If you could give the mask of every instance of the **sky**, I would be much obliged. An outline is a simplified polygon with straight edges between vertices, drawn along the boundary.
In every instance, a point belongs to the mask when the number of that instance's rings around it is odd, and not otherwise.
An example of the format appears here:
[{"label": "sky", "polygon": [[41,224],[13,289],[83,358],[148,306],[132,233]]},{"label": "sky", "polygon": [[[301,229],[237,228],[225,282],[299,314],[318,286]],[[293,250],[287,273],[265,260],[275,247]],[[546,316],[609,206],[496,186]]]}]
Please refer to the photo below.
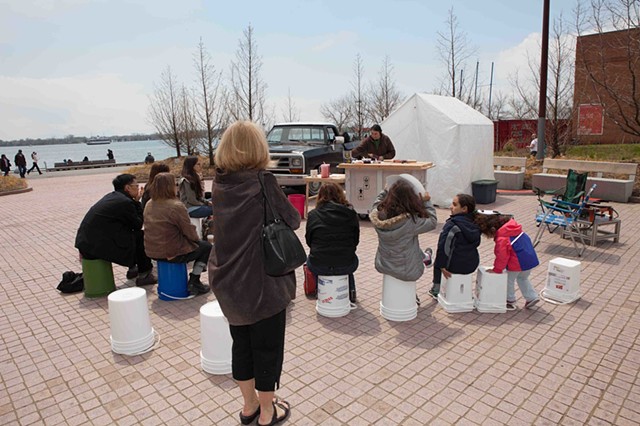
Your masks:
[{"label": "sky", "polygon": [[[289,92],[302,121],[325,121],[320,112],[320,106],[350,91],[356,54],[363,59],[365,83],[376,79],[385,56],[389,57],[397,87],[405,97],[417,92],[433,92],[445,72],[436,47],[438,31],[445,31],[448,12],[451,7],[476,54],[471,58],[468,72],[472,73],[479,60],[479,83],[482,90],[488,90],[491,65],[494,61],[494,90],[509,91],[508,77],[516,71],[527,72],[527,53],[538,58],[544,0],[386,0],[285,0],[258,1],[154,0],[0,0],[0,140],[77,136],[118,135],[154,132],[148,113],[150,98],[163,70],[169,65],[179,81],[189,87],[195,85],[196,79],[193,57],[201,38],[215,67],[227,77],[244,30],[251,24],[262,61],[261,77],[267,85],[266,98],[276,115],[276,121],[283,121]],[[551,0],[551,19],[561,14],[570,19],[576,0]]]}]

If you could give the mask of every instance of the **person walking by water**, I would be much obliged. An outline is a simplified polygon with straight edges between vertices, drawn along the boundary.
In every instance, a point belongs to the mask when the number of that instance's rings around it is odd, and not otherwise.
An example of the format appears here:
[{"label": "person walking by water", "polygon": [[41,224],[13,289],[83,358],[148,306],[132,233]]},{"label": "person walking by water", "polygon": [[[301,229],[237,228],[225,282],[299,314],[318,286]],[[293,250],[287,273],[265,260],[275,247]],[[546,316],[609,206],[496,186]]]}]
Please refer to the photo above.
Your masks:
[{"label": "person walking by water", "polygon": [[14,158],[15,164],[18,168],[19,172],[21,178],[25,178],[25,175],[27,171],[27,166],[26,159],[24,155],[20,149]]},{"label": "person walking by water", "polygon": [[42,173],[38,165],[38,161],[39,159],[37,153],[38,152],[33,151],[31,154],[31,156],[33,163],[32,167],[27,171],[27,174],[30,174],[31,170],[32,172],[34,168],[37,169],[39,174],[41,175]]},{"label": "person walking by water", "polygon": [[108,149],[107,152],[107,156],[109,160],[114,160],[114,155],[112,150],[110,149]]},{"label": "person walking by water", "polygon": [[155,159],[151,153],[152,152],[148,152],[148,153],[144,160],[145,164],[151,164],[155,162]]},{"label": "person walking by water", "polygon": [[11,168],[11,164],[9,159],[7,158],[5,154],[2,154],[0,160],[0,169],[3,173],[3,176],[7,176],[9,173]]}]

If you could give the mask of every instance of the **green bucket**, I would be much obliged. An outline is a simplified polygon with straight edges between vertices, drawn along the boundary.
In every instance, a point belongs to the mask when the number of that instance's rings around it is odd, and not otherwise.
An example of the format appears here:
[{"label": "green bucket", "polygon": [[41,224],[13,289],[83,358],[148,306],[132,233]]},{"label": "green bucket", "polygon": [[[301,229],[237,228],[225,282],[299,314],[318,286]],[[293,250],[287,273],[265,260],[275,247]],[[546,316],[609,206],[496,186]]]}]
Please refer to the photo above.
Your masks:
[{"label": "green bucket", "polygon": [[82,265],[84,285],[84,296],[90,298],[94,298],[106,296],[116,290],[115,285],[112,267],[111,263],[104,260],[96,259],[97,260],[82,259]]}]

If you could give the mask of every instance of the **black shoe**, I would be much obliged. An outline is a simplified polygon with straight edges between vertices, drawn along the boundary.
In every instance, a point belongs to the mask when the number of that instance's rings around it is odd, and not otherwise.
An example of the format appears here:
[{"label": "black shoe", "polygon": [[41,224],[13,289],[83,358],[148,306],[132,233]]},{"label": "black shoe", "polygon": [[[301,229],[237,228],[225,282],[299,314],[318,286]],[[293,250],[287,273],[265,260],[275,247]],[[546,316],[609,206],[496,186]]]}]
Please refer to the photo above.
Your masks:
[{"label": "black shoe", "polygon": [[126,278],[129,280],[133,279],[137,277],[138,277],[139,271],[138,273],[138,268],[137,266],[133,266],[128,269],[126,273]]},{"label": "black shoe", "polygon": [[190,295],[195,296],[208,293],[210,290],[210,286],[201,283],[199,275],[190,274],[188,284],[188,291]]},{"label": "black shoe", "polygon": [[139,276],[136,280],[136,286],[141,286],[152,285],[157,283],[157,279],[155,275],[153,273],[149,272],[146,276],[142,277]]},{"label": "black shoe", "polygon": [[440,292],[436,292],[432,289],[430,290],[428,291],[430,292],[428,292],[431,297],[436,300],[438,299],[438,293]]}]

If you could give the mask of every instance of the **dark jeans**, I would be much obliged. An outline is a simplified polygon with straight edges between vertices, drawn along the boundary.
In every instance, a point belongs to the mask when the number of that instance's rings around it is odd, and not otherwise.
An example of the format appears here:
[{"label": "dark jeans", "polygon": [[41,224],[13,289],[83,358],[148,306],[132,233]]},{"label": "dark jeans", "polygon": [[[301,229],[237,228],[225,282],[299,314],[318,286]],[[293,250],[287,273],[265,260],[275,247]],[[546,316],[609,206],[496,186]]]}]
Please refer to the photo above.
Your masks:
[{"label": "dark jeans", "polygon": [[335,276],[340,275],[348,275],[349,279],[349,287],[350,293],[355,290],[355,281],[353,273],[356,271],[359,265],[359,261],[356,256],[355,262],[350,265],[338,267],[330,266],[313,265],[308,257],[306,262],[308,269],[315,275],[316,283],[319,275]]},{"label": "dark jeans", "polygon": [[188,209],[189,216],[192,218],[204,218],[212,215],[213,211],[211,206],[199,206],[197,207],[192,207]]},{"label": "dark jeans", "polygon": [[24,178],[27,170],[26,166],[18,166],[19,173],[21,178]]},{"label": "dark jeans", "polygon": [[191,252],[183,255],[176,256],[170,260],[160,259],[171,263],[186,263],[191,261],[200,262],[207,264],[212,246],[208,241],[203,241],[201,240],[197,242],[198,244],[198,248]]},{"label": "dark jeans", "polygon": [[442,272],[440,268],[434,267],[433,270],[433,274],[432,289],[431,287],[432,292],[437,294],[440,290],[441,282]]}]

